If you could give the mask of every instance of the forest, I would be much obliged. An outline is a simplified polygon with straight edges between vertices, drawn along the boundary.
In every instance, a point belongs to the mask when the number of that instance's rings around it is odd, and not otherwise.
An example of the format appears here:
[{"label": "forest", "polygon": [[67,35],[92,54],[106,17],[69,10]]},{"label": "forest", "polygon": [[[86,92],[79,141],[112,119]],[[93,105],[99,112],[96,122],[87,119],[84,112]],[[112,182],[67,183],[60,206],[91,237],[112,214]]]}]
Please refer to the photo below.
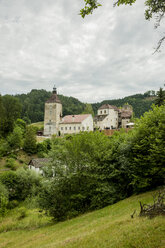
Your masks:
[{"label": "forest", "polygon": [[[30,93],[11,96],[12,95],[5,95],[0,97],[0,101],[3,102],[4,107],[6,110],[6,115],[9,123],[8,124],[10,127],[11,123],[8,119],[15,118],[19,118],[23,119],[27,123],[32,123],[39,122],[44,120],[44,105],[46,101],[51,95],[52,93],[45,90],[39,90],[33,89]],[[61,101],[63,106],[63,116],[71,114],[78,114],[85,113],[89,112],[96,115],[97,114],[97,110],[101,105],[106,103],[120,107],[127,103],[133,106],[134,116],[138,118],[151,108],[152,103],[153,104],[157,94],[153,91],[149,91],[143,94],[138,94],[122,98],[123,99],[106,100],[96,103],[91,104],[83,103],[77,99],[73,97],[69,97],[61,95],[58,96]],[[0,110],[2,115],[3,110]],[[13,111],[12,108],[16,108]]]}]

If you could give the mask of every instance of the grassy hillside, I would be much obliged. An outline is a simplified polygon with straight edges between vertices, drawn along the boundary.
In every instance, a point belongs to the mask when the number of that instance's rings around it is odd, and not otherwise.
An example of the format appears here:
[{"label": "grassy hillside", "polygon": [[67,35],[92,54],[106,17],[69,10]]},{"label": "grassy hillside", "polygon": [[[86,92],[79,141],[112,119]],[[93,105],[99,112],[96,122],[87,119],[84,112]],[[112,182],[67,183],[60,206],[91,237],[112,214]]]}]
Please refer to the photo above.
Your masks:
[{"label": "grassy hillside", "polygon": [[71,220],[55,224],[51,224],[49,217],[41,217],[39,212],[36,210],[28,210],[28,215],[24,219],[18,220],[19,212],[18,210],[13,211],[6,217],[0,220],[0,248],[17,248],[21,247],[26,248],[60,248],[64,247],[69,248],[165,248],[165,218],[160,216],[153,219],[144,218],[140,218],[136,215],[132,220],[130,216],[135,209],[139,212],[139,201],[147,203],[152,202],[152,194],[155,192],[150,192],[140,195],[131,197],[106,208],[90,213],[81,216]]}]

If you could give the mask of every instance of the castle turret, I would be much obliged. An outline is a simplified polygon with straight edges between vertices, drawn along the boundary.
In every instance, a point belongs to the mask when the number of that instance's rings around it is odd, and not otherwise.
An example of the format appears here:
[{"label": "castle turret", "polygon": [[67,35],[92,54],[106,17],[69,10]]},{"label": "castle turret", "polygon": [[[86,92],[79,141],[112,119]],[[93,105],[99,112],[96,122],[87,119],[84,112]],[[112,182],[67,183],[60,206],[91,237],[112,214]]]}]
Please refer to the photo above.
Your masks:
[{"label": "castle turret", "polygon": [[49,135],[58,134],[59,130],[59,124],[61,120],[62,116],[62,106],[61,102],[58,97],[56,87],[54,87],[53,90],[51,97],[46,101],[45,106],[44,124],[44,135]]}]

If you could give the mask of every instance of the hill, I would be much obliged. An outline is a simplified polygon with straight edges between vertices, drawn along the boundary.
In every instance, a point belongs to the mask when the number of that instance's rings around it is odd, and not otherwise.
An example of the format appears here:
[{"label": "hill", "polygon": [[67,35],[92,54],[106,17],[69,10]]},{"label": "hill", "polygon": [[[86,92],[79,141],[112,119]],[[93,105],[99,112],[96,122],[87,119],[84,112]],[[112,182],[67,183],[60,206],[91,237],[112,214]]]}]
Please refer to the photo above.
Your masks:
[{"label": "hill", "polygon": [[[25,119],[26,120],[30,120],[32,123],[39,122],[44,120],[44,105],[46,101],[50,97],[52,93],[45,90],[40,90],[33,89],[30,93],[24,94],[16,95],[16,98],[18,98],[22,105],[22,109],[21,118]],[[85,104],[80,102],[78,99],[72,97],[68,97],[61,95],[59,95],[59,99],[61,100],[63,107],[63,115],[74,114],[81,114],[85,107]]]},{"label": "hill", "polygon": [[[40,122],[44,120],[44,105],[47,99],[51,96],[51,92],[49,92],[45,90],[39,90],[33,89],[30,93],[24,94],[19,94],[14,96],[18,102],[19,99],[21,109],[22,107],[21,114],[21,118],[30,123]],[[122,98],[121,99],[105,100],[101,102],[91,104],[94,112],[95,114],[97,113],[97,109],[103,104],[107,104],[114,105],[118,107],[122,106],[126,103],[132,105],[135,116],[135,117],[139,117],[149,110],[155,99],[155,95],[151,94],[149,90],[149,93],[147,92],[143,94],[138,94]],[[59,99],[61,100],[63,107],[63,116],[71,114],[80,114],[85,111],[86,105],[86,104],[73,97],[69,97],[61,95],[59,95]],[[5,99],[5,96],[2,96],[2,100]]]},{"label": "hill", "polygon": [[0,220],[0,248],[16,248],[20,247],[29,248],[49,248],[53,247],[60,248],[64,247],[67,248],[161,248],[165,247],[165,241],[164,237],[165,227],[165,218],[161,216],[152,219],[144,218],[139,218],[136,214],[133,220],[130,216],[135,209],[139,212],[139,201],[146,203],[152,202],[152,196],[154,192],[150,192],[139,195],[130,197],[115,204],[100,210],[95,211],[67,221],[55,224],[50,223],[50,219],[47,217],[39,217],[39,212],[36,210],[28,210],[28,216],[18,221],[18,213],[17,209],[7,217]]},{"label": "hill", "polygon": [[147,110],[151,109],[151,106],[154,102],[156,97],[155,96],[151,96],[145,93],[143,94],[138,94],[130,96],[125,97],[120,99],[106,100],[103,101],[99,103],[92,104],[93,109],[96,115],[97,110],[101,105],[106,104],[114,105],[118,107],[120,107],[127,103],[131,105],[133,108],[133,109],[135,116],[136,117],[138,118],[144,114],[144,112],[149,111]]}]

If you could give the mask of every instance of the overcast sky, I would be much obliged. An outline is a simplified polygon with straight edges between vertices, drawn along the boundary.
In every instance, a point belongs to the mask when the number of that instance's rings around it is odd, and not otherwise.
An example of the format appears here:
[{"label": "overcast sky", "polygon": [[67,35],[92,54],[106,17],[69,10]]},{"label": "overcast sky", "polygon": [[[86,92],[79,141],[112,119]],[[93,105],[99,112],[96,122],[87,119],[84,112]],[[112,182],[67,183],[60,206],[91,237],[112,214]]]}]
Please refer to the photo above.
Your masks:
[{"label": "overcast sky", "polygon": [[113,8],[114,1],[106,0],[102,0],[103,6],[96,10],[93,14],[83,19],[78,14],[83,5],[83,0],[0,0],[0,92],[2,95],[7,94],[26,93],[31,91],[31,89],[44,89],[50,91],[55,83],[59,93],[68,96],[73,96],[84,102],[95,102],[107,99],[121,98],[136,93],[143,93],[148,90],[158,90],[165,82],[165,45],[160,53],[153,54],[154,48],[163,33],[164,19],[159,30],[155,30],[153,21],[145,21],[144,16],[144,0],[138,0],[132,7],[128,6],[124,6]]}]

